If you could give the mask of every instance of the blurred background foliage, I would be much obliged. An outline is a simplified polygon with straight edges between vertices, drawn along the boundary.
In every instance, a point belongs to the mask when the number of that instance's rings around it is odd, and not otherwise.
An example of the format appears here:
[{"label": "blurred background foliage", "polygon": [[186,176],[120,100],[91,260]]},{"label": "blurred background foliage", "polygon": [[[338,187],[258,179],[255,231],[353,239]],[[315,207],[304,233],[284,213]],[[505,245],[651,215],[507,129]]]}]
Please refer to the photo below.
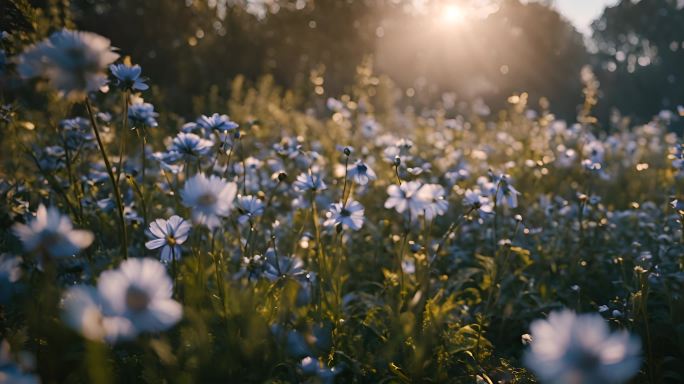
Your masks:
[{"label": "blurred background foliage", "polygon": [[[220,318],[210,289],[191,278],[182,281],[188,305],[179,331],[110,351],[68,332],[58,318],[58,293],[53,283],[39,300],[24,294],[26,304],[0,317],[12,345],[29,345],[36,353],[39,374],[59,382],[82,382],[82,377],[100,375],[106,380],[161,382],[286,381],[294,377],[299,350],[306,348],[344,367],[340,381],[376,382],[469,380],[482,371],[499,380],[531,382],[527,372],[519,368],[523,348],[518,338],[540,313],[572,302],[578,311],[592,311],[603,302],[619,313],[612,321],[643,336],[653,331],[648,364],[638,379],[649,373],[662,381],[681,381],[684,338],[681,261],[666,256],[682,254],[674,244],[660,257],[660,234],[676,239],[676,219],[667,207],[668,196],[682,194],[662,149],[675,143],[655,126],[632,129],[625,121],[609,124],[615,108],[637,120],[646,120],[664,108],[675,109],[684,97],[678,83],[684,35],[680,0],[621,1],[594,23],[593,40],[586,40],[549,5],[514,0],[469,2],[478,11],[475,22],[441,26],[431,8],[444,3],[395,0],[242,1],[80,0],[0,0],[2,31],[25,31],[14,38],[38,41],[60,26],[93,31],[106,36],[150,76],[152,90],[145,95],[162,113],[159,126],[173,130],[185,117],[220,111],[249,127],[247,153],[282,137],[314,137],[322,154],[340,154],[334,147],[342,141],[360,142],[357,123],[369,115],[397,135],[411,133],[425,157],[440,160],[457,148],[433,145],[437,142],[455,142],[470,155],[473,147],[490,159],[473,163],[473,175],[485,174],[490,164],[507,167],[519,184],[527,187],[520,213],[543,226],[555,226],[554,209],[546,222],[544,206],[562,205],[569,217],[550,239],[536,231],[518,247],[505,248],[508,269],[489,317],[483,316],[486,294],[494,291],[497,266],[488,255],[497,255],[498,245],[482,241],[477,228],[467,230],[436,268],[441,274],[432,296],[418,297],[416,306],[396,314],[386,298],[396,296],[397,275],[382,268],[396,252],[397,221],[369,219],[375,228],[349,249],[350,291],[357,291],[345,324],[309,320],[292,284],[229,285],[224,300],[231,314]],[[545,144],[544,134],[553,120],[550,113],[589,124],[596,115],[605,127],[622,127],[620,143],[638,143],[638,152],[618,147],[610,171],[617,179],[591,179],[579,168],[548,172],[543,160],[563,143],[580,153],[586,131]],[[39,93],[20,94],[23,143],[0,134],[4,153],[22,153],[20,145],[50,145],[49,117],[82,113]],[[591,216],[591,246],[582,247],[573,219],[582,211],[576,195],[589,189],[607,199]],[[630,273],[641,255],[651,251],[664,261],[650,287],[644,275]],[[350,108],[351,124],[339,113],[311,114],[306,108],[324,107],[328,97],[343,94],[342,103]],[[492,107],[507,106],[488,123],[478,112],[484,103],[463,109],[460,102],[479,98]],[[34,164],[6,156],[4,168],[18,175],[36,174]],[[112,239],[106,239],[95,254],[104,265],[116,257]],[[51,195],[43,178],[28,178],[33,194]],[[578,257],[595,259],[580,274],[567,268]],[[106,233],[114,228],[94,213],[92,231]],[[382,207],[385,194],[372,193],[363,201],[366,207]],[[424,277],[426,257],[419,248],[415,253],[418,275]],[[10,58],[31,41],[13,41],[5,47]],[[149,142],[159,149],[167,132],[153,130]],[[295,250],[297,237],[283,234],[280,246]],[[502,229],[514,236],[518,223],[510,217]],[[539,117],[526,114],[543,95]],[[151,208],[158,212],[173,204],[169,197]],[[182,268],[189,277],[196,260],[188,258]],[[289,322],[295,317],[288,334],[272,324]],[[381,180],[393,180],[392,168],[385,166]],[[425,115],[412,112],[423,105],[435,108]],[[307,219],[302,213],[292,217],[297,227]],[[2,212],[2,227],[9,226],[11,215]],[[115,105],[102,102],[102,109],[118,112]],[[562,203],[547,201],[557,190]],[[143,243],[142,232],[135,226],[138,245]],[[441,225],[451,222],[461,219],[453,213]],[[441,130],[448,119],[456,128]],[[422,281],[410,281],[415,292]],[[506,99],[511,94],[524,91],[529,93]],[[295,349],[295,356],[286,356],[286,349]],[[14,86],[2,83],[2,92]],[[449,120],[450,114],[467,118]],[[395,101],[406,107],[396,111]],[[25,326],[24,313],[32,320]]]},{"label": "blurred background foliage", "polygon": [[[680,0],[620,0],[592,24],[593,35],[586,38],[552,7],[552,1],[490,0],[425,1],[411,0],[116,0],[3,0],[8,11],[3,18],[2,30],[35,28],[19,13],[8,10],[29,4],[61,24],[99,33],[110,38],[123,54],[132,56],[159,85],[165,97],[164,106],[181,114],[191,113],[189,97],[206,94],[215,83],[225,98],[229,96],[231,79],[240,74],[253,82],[265,74],[272,75],[276,84],[294,91],[298,101],[309,105],[346,92],[354,82],[359,64],[372,61],[375,74],[388,75],[414,107],[481,99],[496,110],[505,106],[506,96],[526,91],[532,101],[546,96],[557,116],[573,119],[582,100],[580,72],[584,65],[591,65],[601,86],[596,116],[605,125],[620,112],[642,123],[665,108],[674,110],[684,102],[684,88],[680,83],[684,77],[684,11]],[[457,23],[444,23],[445,8],[452,3],[467,11]]]}]

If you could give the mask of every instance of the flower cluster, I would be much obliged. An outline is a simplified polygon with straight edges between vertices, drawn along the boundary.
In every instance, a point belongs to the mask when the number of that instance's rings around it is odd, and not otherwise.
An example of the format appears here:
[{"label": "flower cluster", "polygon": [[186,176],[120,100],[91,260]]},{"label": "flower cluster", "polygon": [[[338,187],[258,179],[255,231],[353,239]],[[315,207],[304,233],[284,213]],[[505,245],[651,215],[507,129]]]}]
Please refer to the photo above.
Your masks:
[{"label": "flower cluster", "polygon": [[617,383],[626,382],[638,371],[641,364],[639,341],[626,332],[611,333],[604,319],[599,314],[578,315],[568,310],[561,312],[552,312],[547,320],[537,320],[531,324],[530,348],[526,358],[527,365],[546,383]]},{"label": "flower cluster", "polygon": [[73,101],[81,100],[86,97],[87,93],[96,91],[107,84],[106,68],[120,56],[113,52],[108,39],[93,33],[63,29],[54,33],[47,39],[35,45],[28,47],[24,52],[16,58],[18,72],[23,78],[45,77],[60,94]]},{"label": "flower cluster", "polygon": [[[464,382],[623,383],[630,380],[658,382],[681,376],[682,282],[684,243],[684,151],[676,134],[660,119],[635,127],[619,127],[599,133],[596,126],[561,121],[545,109],[526,105],[527,95],[510,97],[506,113],[496,114],[482,102],[390,108],[391,85],[378,78],[366,79],[350,94],[301,105],[264,84],[248,89],[238,80],[229,101],[214,93],[211,104],[197,102],[191,115],[172,110],[160,95],[163,83],[142,100],[140,93],[150,88],[140,66],[121,61],[107,39],[90,33],[61,30],[39,43],[9,55],[21,78],[47,78],[53,108],[3,106],[0,122],[12,134],[0,141],[1,153],[11,153],[0,164],[0,224],[12,229],[0,236],[0,324],[13,349],[37,352],[38,372],[49,381],[97,382],[99,372],[111,372],[117,379],[162,382]],[[0,350],[0,381],[32,379],[32,367],[23,366]],[[509,336],[525,332],[517,343]],[[14,79],[22,87],[35,84]]]},{"label": "flower cluster", "polygon": [[172,298],[173,285],[163,265],[154,259],[144,258],[126,260],[117,269],[103,272],[98,279],[97,288],[83,285],[75,286],[68,289],[63,300],[65,322],[89,339],[113,342],[130,339],[143,332],[157,332],[166,330],[176,324],[182,318],[182,306]]}]

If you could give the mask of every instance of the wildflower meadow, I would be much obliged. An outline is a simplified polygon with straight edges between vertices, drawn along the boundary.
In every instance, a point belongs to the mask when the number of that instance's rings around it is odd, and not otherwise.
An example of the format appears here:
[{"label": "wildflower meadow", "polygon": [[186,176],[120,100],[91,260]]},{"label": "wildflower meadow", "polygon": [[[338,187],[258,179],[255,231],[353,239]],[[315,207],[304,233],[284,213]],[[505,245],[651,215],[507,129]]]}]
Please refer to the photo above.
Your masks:
[{"label": "wildflower meadow", "polygon": [[641,123],[618,118],[602,125],[594,114],[602,88],[589,65],[574,78],[581,88],[576,116],[569,119],[555,116],[552,103],[523,91],[501,96],[502,107],[491,107],[480,99],[453,103],[445,96],[428,103],[418,102],[366,60],[356,66],[352,82],[336,95],[315,89],[308,99],[265,74],[253,80],[237,75],[199,95],[187,95],[182,112],[171,109],[155,73],[108,37],[76,27],[25,1],[8,2],[32,16],[33,28],[2,31],[0,60],[0,383],[559,383],[684,383],[684,152],[681,135],[673,126],[680,112],[667,110]]}]

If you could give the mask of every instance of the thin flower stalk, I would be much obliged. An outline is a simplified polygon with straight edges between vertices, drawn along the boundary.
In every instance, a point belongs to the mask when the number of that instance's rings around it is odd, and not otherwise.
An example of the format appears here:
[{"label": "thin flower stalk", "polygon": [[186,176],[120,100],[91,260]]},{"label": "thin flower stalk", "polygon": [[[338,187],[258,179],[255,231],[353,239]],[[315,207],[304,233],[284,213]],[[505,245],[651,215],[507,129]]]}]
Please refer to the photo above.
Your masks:
[{"label": "thin flower stalk", "polygon": [[108,175],[111,182],[119,216],[120,223],[121,249],[124,259],[128,259],[128,237],[122,199],[120,189],[116,179],[113,173],[111,164],[102,141],[94,114],[88,97],[86,97],[85,102],[86,107],[91,123],[105,166]]}]

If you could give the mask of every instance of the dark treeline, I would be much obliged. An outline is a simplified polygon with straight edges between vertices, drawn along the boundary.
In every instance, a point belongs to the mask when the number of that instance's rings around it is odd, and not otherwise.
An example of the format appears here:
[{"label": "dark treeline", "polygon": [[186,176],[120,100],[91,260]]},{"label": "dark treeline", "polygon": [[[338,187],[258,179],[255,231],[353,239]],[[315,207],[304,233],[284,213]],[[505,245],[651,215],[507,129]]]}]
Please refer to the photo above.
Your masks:
[{"label": "dark treeline", "polygon": [[387,74],[401,89],[415,89],[413,105],[432,104],[446,92],[453,92],[459,101],[480,97],[495,108],[503,106],[507,96],[517,92],[528,92],[534,101],[543,96],[549,99],[554,112],[562,117],[572,119],[582,98],[580,72],[583,65],[590,64],[602,86],[597,115],[604,124],[615,110],[643,122],[664,108],[674,110],[684,102],[684,88],[680,84],[684,76],[684,12],[676,0],[623,0],[609,9],[593,24],[593,35],[586,42],[570,23],[545,3],[522,3],[518,0],[460,1],[480,14],[470,15],[458,26],[441,25],[440,10],[446,2],[428,2],[429,11],[415,12],[408,1],[367,0],[274,0],[263,2],[243,0],[195,0],[179,1],[157,0],[50,0],[31,3],[41,9],[61,9],[63,18],[79,28],[96,32],[109,37],[122,53],[134,57],[161,88],[169,106],[184,114],[190,107],[189,96],[204,94],[212,84],[218,84],[222,92],[228,92],[229,80],[240,73],[252,81],[264,74],[272,74],[278,84],[313,96],[314,81],[323,81],[324,94],[316,97],[336,96],[346,91],[354,81],[358,64],[371,57],[377,73]]}]

